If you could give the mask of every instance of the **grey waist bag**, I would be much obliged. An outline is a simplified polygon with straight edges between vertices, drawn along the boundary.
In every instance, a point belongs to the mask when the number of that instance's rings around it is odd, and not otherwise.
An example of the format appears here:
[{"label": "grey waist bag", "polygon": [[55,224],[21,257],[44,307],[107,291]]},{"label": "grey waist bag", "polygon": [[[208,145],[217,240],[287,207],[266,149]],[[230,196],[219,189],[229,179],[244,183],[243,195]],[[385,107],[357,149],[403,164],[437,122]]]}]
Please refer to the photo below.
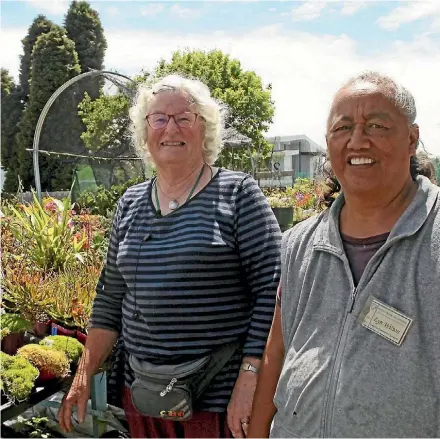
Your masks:
[{"label": "grey waist bag", "polygon": [[156,365],[149,362],[140,360],[130,354],[129,363],[135,375],[135,379],[131,386],[131,396],[134,407],[143,415],[176,421],[189,420],[193,413],[193,404],[201,395],[215,376],[223,367],[240,346],[239,342],[223,346],[209,355],[199,359],[176,365]]}]

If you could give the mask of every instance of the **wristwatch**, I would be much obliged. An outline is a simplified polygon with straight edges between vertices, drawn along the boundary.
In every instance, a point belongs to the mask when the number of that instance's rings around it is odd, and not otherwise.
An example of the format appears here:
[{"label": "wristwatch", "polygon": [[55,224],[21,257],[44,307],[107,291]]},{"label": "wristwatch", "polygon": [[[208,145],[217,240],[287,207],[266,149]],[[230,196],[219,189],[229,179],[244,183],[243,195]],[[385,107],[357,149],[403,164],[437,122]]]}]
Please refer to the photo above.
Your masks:
[{"label": "wristwatch", "polygon": [[259,372],[259,369],[256,367],[247,362],[245,362],[241,364],[240,369],[243,371],[248,371],[252,372],[256,374]]}]

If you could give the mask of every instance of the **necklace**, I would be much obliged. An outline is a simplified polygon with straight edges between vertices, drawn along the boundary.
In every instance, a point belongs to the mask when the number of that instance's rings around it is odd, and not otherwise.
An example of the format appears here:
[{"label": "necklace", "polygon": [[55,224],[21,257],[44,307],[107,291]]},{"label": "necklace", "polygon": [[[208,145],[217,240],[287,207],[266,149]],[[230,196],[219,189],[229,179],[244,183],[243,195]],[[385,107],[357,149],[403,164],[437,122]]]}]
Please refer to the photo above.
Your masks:
[{"label": "necklace", "polygon": [[[199,174],[188,196],[185,201],[185,203],[191,198],[195,190],[199,183],[202,176],[204,169],[205,165],[204,163]],[[158,195],[158,189],[157,191],[158,186],[157,177],[154,185],[155,193],[155,199],[158,209],[158,214],[161,214],[160,203]],[[171,211],[177,209],[180,205],[177,199],[173,198],[174,199],[171,199],[168,206]]]}]

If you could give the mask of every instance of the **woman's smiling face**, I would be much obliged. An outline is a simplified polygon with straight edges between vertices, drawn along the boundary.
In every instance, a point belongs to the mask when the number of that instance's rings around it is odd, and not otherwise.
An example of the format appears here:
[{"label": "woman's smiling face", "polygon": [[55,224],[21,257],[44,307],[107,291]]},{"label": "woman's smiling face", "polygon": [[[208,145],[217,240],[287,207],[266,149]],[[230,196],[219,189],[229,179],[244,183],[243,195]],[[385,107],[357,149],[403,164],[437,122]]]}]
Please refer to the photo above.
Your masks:
[{"label": "woman's smiling face", "polygon": [[[168,121],[167,125],[162,128],[154,129],[147,122],[147,142],[148,148],[154,162],[160,166],[165,166],[168,164],[181,164],[198,162],[203,163],[203,148],[205,133],[203,122],[200,116],[197,116],[192,126],[184,127],[177,125],[176,120],[172,117]],[[180,91],[162,91],[154,97],[149,108],[148,115],[154,115],[161,114],[169,116],[175,116],[184,113],[198,113],[197,108],[188,95]]]},{"label": "woman's smiling face", "polygon": [[336,96],[329,116],[327,128],[327,144],[331,165],[345,193],[361,194],[370,193],[374,191],[395,191],[398,187],[402,187],[410,175],[410,158],[415,154],[418,138],[418,125],[410,125],[407,119],[385,95],[382,89],[373,84],[366,83],[341,89]]}]

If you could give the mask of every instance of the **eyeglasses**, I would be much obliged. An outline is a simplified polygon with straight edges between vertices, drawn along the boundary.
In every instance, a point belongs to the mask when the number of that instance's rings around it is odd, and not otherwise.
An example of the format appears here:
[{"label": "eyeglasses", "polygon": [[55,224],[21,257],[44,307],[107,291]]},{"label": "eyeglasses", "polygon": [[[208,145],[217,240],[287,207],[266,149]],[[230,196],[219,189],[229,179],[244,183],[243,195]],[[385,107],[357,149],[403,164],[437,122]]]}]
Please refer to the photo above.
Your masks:
[{"label": "eyeglasses", "polygon": [[177,114],[171,115],[160,113],[156,113],[150,114],[146,116],[147,121],[151,128],[156,129],[163,129],[168,125],[170,118],[173,118],[175,123],[181,128],[189,128],[193,127],[199,115],[196,113],[186,112]]}]

